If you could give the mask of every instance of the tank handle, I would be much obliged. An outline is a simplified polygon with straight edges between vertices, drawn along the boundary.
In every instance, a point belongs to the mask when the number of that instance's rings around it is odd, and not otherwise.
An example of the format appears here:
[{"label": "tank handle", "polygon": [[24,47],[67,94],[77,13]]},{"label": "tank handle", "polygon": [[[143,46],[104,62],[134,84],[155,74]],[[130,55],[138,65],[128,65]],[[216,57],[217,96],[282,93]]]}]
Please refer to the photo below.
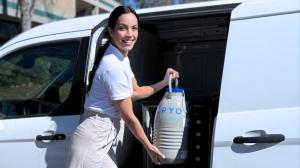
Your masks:
[{"label": "tank handle", "polygon": [[176,78],[177,79],[172,79],[172,74],[170,74],[169,77],[169,92],[172,93],[172,80],[175,80],[175,88],[179,87],[178,86],[178,79]]}]

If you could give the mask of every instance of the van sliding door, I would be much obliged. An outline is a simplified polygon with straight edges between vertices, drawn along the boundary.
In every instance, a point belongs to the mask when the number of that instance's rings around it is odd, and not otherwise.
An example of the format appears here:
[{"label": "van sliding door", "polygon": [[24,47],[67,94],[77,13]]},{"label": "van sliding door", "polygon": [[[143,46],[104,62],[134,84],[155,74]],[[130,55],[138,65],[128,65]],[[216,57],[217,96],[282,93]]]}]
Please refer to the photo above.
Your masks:
[{"label": "van sliding door", "polygon": [[229,30],[224,67],[218,115],[216,122],[214,141],[213,162],[213,168],[263,168],[267,167],[278,168],[286,167],[291,168],[299,168],[300,164],[300,95],[300,73],[299,69],[300,65],[299,54],[300,38],[300,4],[298,0],[278,1],[274,0],[268,1],[255,0],[243,3],[233,11]]}]

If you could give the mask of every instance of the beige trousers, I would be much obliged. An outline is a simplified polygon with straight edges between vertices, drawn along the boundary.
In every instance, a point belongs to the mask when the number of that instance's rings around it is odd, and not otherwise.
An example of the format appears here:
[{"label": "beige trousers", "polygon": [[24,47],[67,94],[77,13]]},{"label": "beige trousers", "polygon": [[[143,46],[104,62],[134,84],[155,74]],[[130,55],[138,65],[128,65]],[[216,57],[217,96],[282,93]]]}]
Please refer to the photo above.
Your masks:
[{"label": "beige trousers", "polygon": [[119,130],[120,126],[120,119],[116,118],[109,117],[103,114],[96,112],[86,110],[82,117],[82,121],[75,131],[71,141],[71,145],[70,149],[71,155],[68,167],[71,168],[117,168],[116,156],[111,147],[115,140]]}]

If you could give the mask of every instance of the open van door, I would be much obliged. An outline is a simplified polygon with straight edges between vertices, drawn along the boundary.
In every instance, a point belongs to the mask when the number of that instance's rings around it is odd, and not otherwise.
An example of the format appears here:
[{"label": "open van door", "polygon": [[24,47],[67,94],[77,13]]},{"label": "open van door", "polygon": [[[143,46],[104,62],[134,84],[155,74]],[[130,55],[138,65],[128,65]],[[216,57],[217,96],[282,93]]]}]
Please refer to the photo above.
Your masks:
[{"label": "open van door", "polygon": [[299,168],[300,164],[300,72],[300,48],[300,4],[298,0],[290,0],[286,1],[276,0],[253,0],[244,2],[240,5],[232,12],[228,37],[225,60],[218,113],[215,125],[213,151],[213,168],[230,168],[234,167],[245,168],[263,168],[267,167],[278,168],[286,167],[291,168]]}]

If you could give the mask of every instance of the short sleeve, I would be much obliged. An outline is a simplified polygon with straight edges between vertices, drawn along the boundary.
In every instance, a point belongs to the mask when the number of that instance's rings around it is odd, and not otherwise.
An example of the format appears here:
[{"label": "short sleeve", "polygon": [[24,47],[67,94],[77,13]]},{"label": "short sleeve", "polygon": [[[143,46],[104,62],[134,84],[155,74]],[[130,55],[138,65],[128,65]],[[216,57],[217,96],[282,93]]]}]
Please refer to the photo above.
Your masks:
[{"label": "short sleeve", "polygon": [[135,76],[130,67],[130,73],[129,71],[130,75],[130,77],[132,80]]},{"label": "short sleeve", "polygon": [[106,70],[104,81],[105,85],[109,95],[112,100],[121,100],[131,96],[131,92],[129,84],[131,84],[132,83],[128,82],[128,78],[125,72],[120,68],[114,68],[107,71]]},{"label": "short sleeve", "polygon": [[130,79],[133,79],[135,77],[130,65],[130,61],[129,61],[128,57],[124,58],[126,59],[126,66],[128,73]]}]

